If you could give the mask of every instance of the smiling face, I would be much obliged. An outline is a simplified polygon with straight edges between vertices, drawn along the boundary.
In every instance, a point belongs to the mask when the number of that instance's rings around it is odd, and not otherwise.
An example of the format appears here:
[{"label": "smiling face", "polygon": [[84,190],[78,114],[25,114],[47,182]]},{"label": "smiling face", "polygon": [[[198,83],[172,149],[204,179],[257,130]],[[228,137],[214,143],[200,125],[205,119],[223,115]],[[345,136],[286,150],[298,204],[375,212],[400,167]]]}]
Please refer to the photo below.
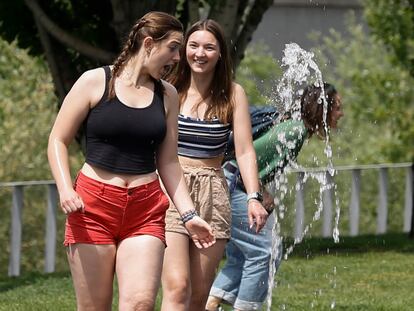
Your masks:
[{"label": "smiling face", "polygon": [[186,55],[187,61],[193,73],[207,73],[214,72],[215,67],[219,59],[220,55],[220,46],[217,40],[214,35],[210,32],[206,30],[200,30],[192,33],[189,38],[186,47]]},{"label": "smiling face", "polygon": [[180,59],[180,48],[182,44],[183,40],[183,36],[181,32],[176,31],[171,33],[168,37],[158,42],[154,42],[147,47],[142,47],[147,49],[148,53],[147,66],[146,66],[150,75],[157,80],[163,77],[177,64]]}]

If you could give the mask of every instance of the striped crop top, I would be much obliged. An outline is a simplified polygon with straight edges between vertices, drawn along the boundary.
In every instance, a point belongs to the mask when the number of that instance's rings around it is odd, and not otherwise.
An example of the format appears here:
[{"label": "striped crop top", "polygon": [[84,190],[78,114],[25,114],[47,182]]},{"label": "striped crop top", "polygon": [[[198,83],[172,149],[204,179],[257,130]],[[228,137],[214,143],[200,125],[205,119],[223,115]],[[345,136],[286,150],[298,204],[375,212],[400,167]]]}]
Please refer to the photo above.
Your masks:
[{"label": "striped crop top", "polygon": [[179,114],[178,119],[178,155],[194,158],[212,158],[223,155],[226,149],[229,136],[231,129],[231,124],[227,123],[225,124],[221,123],[219,119],[215,118],[212,120],[201,120]]}]

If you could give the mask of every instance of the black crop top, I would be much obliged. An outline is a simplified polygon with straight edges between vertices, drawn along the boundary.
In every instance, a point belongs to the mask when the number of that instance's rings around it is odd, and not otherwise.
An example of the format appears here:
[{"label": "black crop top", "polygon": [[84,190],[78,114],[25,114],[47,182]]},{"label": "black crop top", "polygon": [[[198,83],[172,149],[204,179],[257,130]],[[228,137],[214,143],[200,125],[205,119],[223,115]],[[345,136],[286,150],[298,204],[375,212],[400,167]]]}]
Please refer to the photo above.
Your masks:
[{"label": "black crop top", "polygon": [[108,101],[108,84],[111,74],[109,66],[104,67],[106,77],[105,90],[103,97],[95,107],[90,110],[86,120],[86,161],[87,163],[107,170],[114,173],[135,174],[144,174],[156,171],[155,160],[155,156],[157,148],[164,138],[166,133],[166,122],[163,95],[164,97],[162,82],[154,80],[154,94],[152,102],[149,106],[142,108],[135,108],[127,106],[120,101],[116,96]]}]

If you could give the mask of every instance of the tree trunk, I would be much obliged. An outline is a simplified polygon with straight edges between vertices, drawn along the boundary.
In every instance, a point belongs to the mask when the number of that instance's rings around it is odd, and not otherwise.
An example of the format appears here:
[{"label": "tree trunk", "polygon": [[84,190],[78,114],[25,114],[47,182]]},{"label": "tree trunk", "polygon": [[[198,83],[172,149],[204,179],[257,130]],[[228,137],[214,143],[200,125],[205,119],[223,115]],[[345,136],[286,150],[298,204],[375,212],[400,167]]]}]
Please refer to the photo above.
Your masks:
[{"label": "tree trunk", "polygon": [[[73,23],[73,16],[66,20],[65,12],[55,14],[50,13],[52,6],[47,6],[47,2],[41,2],[43,6],[49,10],[49,14],[54,16],[57,21],[53,20],[39,4],[38,0],[22,0],[33,15],[36,24],[44,54],[48,63],[59,101],[59,107],[67,93],[81,74],[88,69],[111,63],[118,52],[131,27],[135,21],[149,11],[162,11],[175,14],[178,0],[139,0],[105,0],[99,3],[99,7],[89,4],[73,1],[69,1],[72,6],[69,16],[79,11],[84,14],[75,24],[79,25],[79,22],[87,24],[90,20],[85,20],[85,16],[96,14],[102,18],[91,23],[92,27],[98,27],[95,35],[90,32],[85,32],[89,38],[81,38],[61,27],[58,23]],[[179,3],[183,5],[183,11],[180,11],[181,19],[186,27],[200,19],[200,8],[210,9],[208,16],[221,24],[229,44],[231,56],[236,69],[244,55],[244,51],[248,44],[264,13],[274,1],[270,0],[234,0],[212,1],[186,0]],[[80,142],[82,138],[82,129],[77,137]],[[100,27],[104,28],[105,34],[103,37]],[[63,20],[57,19],[56,16],[64,16]]]},{"label": "tree trunk", "polygon": [[256,0],[253,5],[239,34],[236,39],[234,46],[234,49],[232,49],[232,58],[234,62],[234,68],[236,69],[240,63],[244,56],[245,49],[251,40],[253,34],[260,22],[264,14],[269,7],[273,4],[273,0]]},{"label": "tree trunk", "polygon": [[26,5],[28,6],[39,23],[41,23],[45,30],[57,40],[61,42],[65,46],[72,48],[90,58],[99,60],[105,62],[109,62],[113,59],[114,55],[113,54],[95,47],[71,35],[67,32],[61,28],[55,23],[49,19],[47,15],[41,9],[36,0],[25,0]]}]

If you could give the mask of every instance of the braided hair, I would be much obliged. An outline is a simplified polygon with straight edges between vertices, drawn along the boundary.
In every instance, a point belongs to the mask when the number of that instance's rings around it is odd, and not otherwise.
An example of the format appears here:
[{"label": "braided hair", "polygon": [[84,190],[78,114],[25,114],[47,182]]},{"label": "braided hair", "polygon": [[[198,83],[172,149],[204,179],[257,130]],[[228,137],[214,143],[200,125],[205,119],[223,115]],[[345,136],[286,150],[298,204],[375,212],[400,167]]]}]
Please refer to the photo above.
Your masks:
[{"label": "braided hair", "polygon": [[119,77],[119,76],[127,63],[131,58],[139,52],[144,38],[147,37],[151,37],[155,42],[165,40],[173,32],[183,32],[183,27],[180,21],[173,16],[164,12],[153,11],[146,14],[134,24],[119,55],[113,63],[111,78],[109,82],[109,86],[108,99],[115,97],[115,91],[114,87],[115,83],[115,78]]}]

